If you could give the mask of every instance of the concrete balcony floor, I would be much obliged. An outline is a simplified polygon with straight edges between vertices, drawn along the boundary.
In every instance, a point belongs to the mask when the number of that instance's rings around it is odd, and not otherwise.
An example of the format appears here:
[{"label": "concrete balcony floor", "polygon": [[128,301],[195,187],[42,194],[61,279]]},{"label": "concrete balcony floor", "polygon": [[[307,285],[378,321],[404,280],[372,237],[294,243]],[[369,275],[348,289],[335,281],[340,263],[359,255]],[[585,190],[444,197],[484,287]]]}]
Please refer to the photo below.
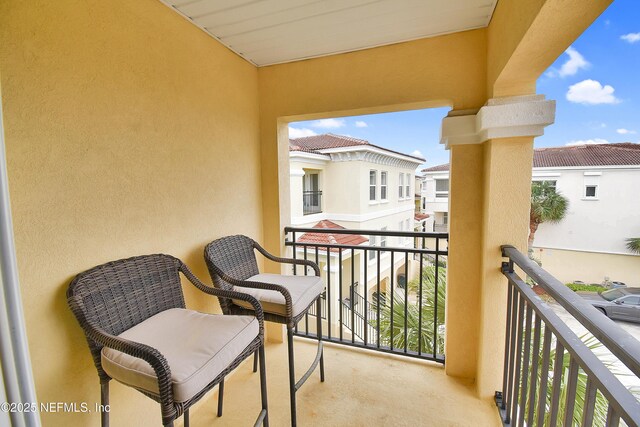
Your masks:
[{"label": "concrete balcony floor", "polygon": [[[443,366],[434,363],[331,344],[325,344],[325,383],[320,383],[318,370],[308,380],[298,393],[298,425],[305,426],[502,426],[495,405],[491,402],[478,399],[470,382],[446,376]],[[252,372],[252,358],[240,366],[225,383],[224,410],[223,417],[216,418],[217,392],[212,393],[191,410],[191,426],[251,426],[260,408],[259,375]],[[270,426],[290,426],[290,417],[286,344],[267,343],[266,350]],[[296,339],[294,347],[296,352],[296,379],[302,375],[315,356],[316,346],[314,342],[304,339]]]}]

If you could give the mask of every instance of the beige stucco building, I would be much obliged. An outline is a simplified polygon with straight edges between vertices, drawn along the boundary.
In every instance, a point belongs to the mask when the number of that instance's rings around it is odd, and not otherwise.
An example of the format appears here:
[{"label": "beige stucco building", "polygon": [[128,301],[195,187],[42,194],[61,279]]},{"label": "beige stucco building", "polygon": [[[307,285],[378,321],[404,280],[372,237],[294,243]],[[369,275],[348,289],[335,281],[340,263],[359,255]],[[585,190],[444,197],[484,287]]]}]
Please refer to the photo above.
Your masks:
[{"label": "beige stucco building", "polygon": [[[425,159],[376,146],[364,140],[340,135],[325,134],[290,140],[290,181],[291,225],[303,228],[329,228],[337,226],[344,228],[364,231],[360,245],[401,248],[412,246],[413,240],[407,237],[368,236],[365,231],[413,231],[415,207],[415,170]],[[354,292],[357,297],[363,296],[366,291],[368,301],[372,301],[380,281],[380,293],[387,294],[392,274],[396,283],[404,283],[416,276],[418,270],[417,261],[396,257],[392,266],[389,252],[369,251],[366,255],[359,251],[343,250],[341,255],[342,269],[339,268],[338,252],[320,248],[318,261],[324,274],[333,276],[326,282],[333,286],[332,295],[351,295],[350,285],[356,286]],[[298,242],[315,241],[318,237],[298,233]],[[336,298],[331,312],[338,313],[342,308]],[[338,289],[340,272],[342,272],[343,290]],[[299,247],[297,257],[302,257],[304,250]],[[376,267],[380,255],[380,276]],[[332,256],[332,261],[327,264],[327,256]],[[409,265],[405,272],[406,261]]]}]

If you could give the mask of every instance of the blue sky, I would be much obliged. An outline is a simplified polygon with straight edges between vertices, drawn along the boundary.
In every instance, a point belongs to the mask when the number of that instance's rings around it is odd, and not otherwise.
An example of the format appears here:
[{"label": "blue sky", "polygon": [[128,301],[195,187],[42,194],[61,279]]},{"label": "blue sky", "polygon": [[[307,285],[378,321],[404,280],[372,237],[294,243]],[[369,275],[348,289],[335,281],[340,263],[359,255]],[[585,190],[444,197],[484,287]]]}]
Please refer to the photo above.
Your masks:
[{"label": "blue sky", "polygon": [[[616,0],[572,45],[538,80],[537,92],[556,101],[556,122],[545,129],[545,135],[535,139],[535,147],[565,146],[569,144],[631,142],[640,142],[640,2],[636,0]],[[374,144],[402,152],[418,154],[427,159],[426,165],[430,166],[448,162],[448,154],[439,143],[439,131],[442,118],[447,114],[448,108],[441,108],[292,123],[290,127],[290,138],[330,132],[365,139]]]}]

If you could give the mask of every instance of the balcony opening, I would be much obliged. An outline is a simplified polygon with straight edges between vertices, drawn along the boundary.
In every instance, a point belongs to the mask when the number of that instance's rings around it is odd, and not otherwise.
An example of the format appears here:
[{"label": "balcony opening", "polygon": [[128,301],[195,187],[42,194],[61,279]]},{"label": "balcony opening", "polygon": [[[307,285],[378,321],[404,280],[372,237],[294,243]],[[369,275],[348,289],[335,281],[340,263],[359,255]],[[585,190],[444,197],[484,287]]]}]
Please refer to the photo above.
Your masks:
[{"label": "balcony opening", "polygon": [[[440,124],[448,109],[441,108],[351,117],[330,118],[289,124],[289,170],[291,227],[286,228],[286,245],[291,257],[314,261],[319,265],[326,288],[322,298],[321,314],[313,306],[309,317],[321,316],[328,341],[444,363],[444,321],[446,282],[447,235],[427,228],[427,220],[434,217],[424,214],[424,189],[422,171],[426,166],[446,161],[449,155],[439,143]],[[298,325],[297,336],[312,337],[315,333],[315,318],[305,318]],[[443,181],[437,189],[448,194],[448,181]],[[292,274],[308,274],[302,268],[293,268]]]}]

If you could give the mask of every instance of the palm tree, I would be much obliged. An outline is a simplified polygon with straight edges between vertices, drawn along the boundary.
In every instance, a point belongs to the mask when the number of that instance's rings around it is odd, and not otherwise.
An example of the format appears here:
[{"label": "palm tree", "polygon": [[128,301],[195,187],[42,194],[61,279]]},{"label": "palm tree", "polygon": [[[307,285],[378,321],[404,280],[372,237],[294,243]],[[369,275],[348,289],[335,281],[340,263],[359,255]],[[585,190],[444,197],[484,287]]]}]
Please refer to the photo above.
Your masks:
[{"label": "palm tree", "polygon": [[[397,288],[394,290],[393,307],[390,296],[380,300],[380,344],[388,346],[392,343],[394,348],[404,348],[406,341],[407,349],[411,351],[435,354],[444,354],[444,333],[437,331],[444,326],[445,310],[446,280],[446,267],[438,265],[438,280],[437,297],[435,287],[436,267],[432,266],[424,267],[422,271],[422,298],[420,298],[420,282],[418,278],[409,282],[406,288],[407,296],[407,304],[405,305],[405,291]],[[370,324],[376,328],[377,320],[371,320]],[[434,341],[434,316],[437,337]],[[405,337],[405,318],[407,331]],[[437,298],[437,316],[435,310]],[[391,322],[393,311],[393,325]],[[422,299],[422,307],[419,306]]]},{"label": "palm tree", "polygon": [[640,237],[635,237],[637,238],[630,238],[626,239],[627,244],[626,245],[629,250],[635,253],[636,253],[640,254]]},{"label": "palm tree", "polygon": [[532,182],[530,218],[530,231],[528,243],[530,253],[531,252],[535,235],[539,225],[544,222],[548,222],[555,223],[561,221],[564,217],[568,208],[569,203],[567,199],[555,190],[555,186],[546,181]]}]

